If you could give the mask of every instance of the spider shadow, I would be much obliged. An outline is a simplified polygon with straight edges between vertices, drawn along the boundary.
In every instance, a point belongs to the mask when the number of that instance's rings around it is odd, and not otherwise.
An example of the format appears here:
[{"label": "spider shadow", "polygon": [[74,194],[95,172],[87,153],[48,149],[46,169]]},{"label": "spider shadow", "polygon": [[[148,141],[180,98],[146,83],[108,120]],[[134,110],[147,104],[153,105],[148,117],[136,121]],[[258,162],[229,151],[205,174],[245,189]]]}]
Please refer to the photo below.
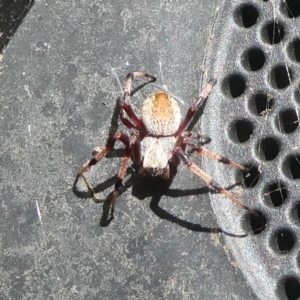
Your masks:
[{"label": "spider shadow", "polygon": [[[128,168],[127,171],[126,177],[129,177],[120,190],[119,197],[128,189],[132,186],[132,195],[140,200],[142,200],[151,197],[150,204],[150,209],[160,218],[179,225],[184,228],[195,232],[214,233],[223,233],[226,235],[234,237],[246,237],[248,234],[234,234],[226,231],[218,227],[211,228],[202,226],[202,225],[190,222],[173,215],[164,209],[160,207],[159,203],[164,195],[171,198],[185,197],[195,195],[204,195],[211,191],[208,187],[200,187],[202,188],[184,190],[178,189],[169,189],[177,172],[177,167],[171,164],[171,175],[168,180],[152,177],[141,177],[138,173],[137,168]],[[110,214],[111,199],[112,199],[113,192],[112,190],[104,200],[103,198],[103,209],[100,224],[101,227],[107,227],[113,219]],[[96,193],[102,192],[109,188],[112,188],[118,175],[116,175],[101,183],[94,187]],[[89,193],[84,191],[80,191],[73,185],[73,192],[77,197],[86,199],[90,197]],[[117,201],[116,208],[118,205]]]},{"label": "spider shadow", "polygon": [[194,189],[183,190],[179,189],[169,189],[177,172],[177,167],[171,164],[171,177],[167,180],[159,178],[144,178],[140,176],[136,178],[132,188],[132,194],[140,200],[142,200],[148,197],[151,197],[150,204],[150,209],[160,218],[176,224],[182,227],[195,232],[214,233],[223,233],[226,235],[234,237],[246,237],[247,234],[238,235],[226,231],[218,227],[206,227],[199,224],[190,222],[173,215],[164,209],[160,207],[159,203],[160,203],[162,197],[165,196],[172,198],[186,197],[191,196],[200,195],[204,195],[210,192],[212,190],[206,186],[200,188]]}]

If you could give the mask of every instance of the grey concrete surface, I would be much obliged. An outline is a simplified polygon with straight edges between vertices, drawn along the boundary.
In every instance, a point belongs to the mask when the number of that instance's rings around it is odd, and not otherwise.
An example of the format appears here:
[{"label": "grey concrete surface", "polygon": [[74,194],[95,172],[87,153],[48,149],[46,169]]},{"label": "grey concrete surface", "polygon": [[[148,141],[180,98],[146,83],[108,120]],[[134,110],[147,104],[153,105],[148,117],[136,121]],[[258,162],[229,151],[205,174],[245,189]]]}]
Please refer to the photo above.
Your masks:
[{"label": "grey concrete surface", "polygon": [[[5,299],[256,299],[236,263],[232,259],[221,234],[209,234],[206,229],[218,227],[209,202],[207,188],[181,165],[170,188],[159,182],[145,182],[137,176],[128,174],[128,182],[116,205],[115,218],[106,228],[98,225],[104,211],[101,204],[96,204],[90,199],[84,200],[73,193],[72,184],[77,171],[89,159],[94,148],[104,144],[109,134],[118,129],[126,131],[116,119],[116,103],[121,91],[113,72],[118,75],[122,84],[127,73],[133,70],[144,70],[151,74],[158,74],[158,86],[163,84],[158,67],[161,61],[165,83],[170,91],[186,102],[181,109],[186,110],[200,91],[201,68],[216,8],[220,1],[127,1],[121,4],[105,1],[37,1],[3,54],[0,64],[1,150],[0,271],[0,298]],[[111,192],[120,161],[120,149],[91,170],[89,177],[94,185],[103,190],[99,194],[103,197]],[[155,87],[148,87],[136,95],[134,104],[137,108],[148,92]],[[152,210],[149,203],[157,203],[161,209]]]}]

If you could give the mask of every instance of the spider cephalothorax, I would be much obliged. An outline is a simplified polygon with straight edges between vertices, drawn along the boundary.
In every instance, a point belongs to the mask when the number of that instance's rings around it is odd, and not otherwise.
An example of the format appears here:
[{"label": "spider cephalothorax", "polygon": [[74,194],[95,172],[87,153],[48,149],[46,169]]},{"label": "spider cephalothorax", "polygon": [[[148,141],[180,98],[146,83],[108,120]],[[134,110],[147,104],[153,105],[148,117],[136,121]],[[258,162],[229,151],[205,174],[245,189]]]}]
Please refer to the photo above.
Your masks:
[{"label": "spider cephalothorax", "polygon": [[157,80],[154,76],[141,72],[134,72],[127,75],[123,98],[120,104],[120,119],[126,127],[136,132],[128,136],[120,132],[115,133],[108,141],[102,151],[96,154],[78,173],[75,180],[75,186],[80,177],[84,180],[93,199],[96,203],[103,202],[95,197],[94,191],[85,176],[85,172],[112,150],[116,141],[121,141],[125,146],[125,153],[115,186],[111,202],[111,217],[113,217],[115,203],[117,198],[131,157],[137,166],[139,166],[141,175],[159,176],[164,179],[168,179],[170,175],[170,163],[180,160],[193,172],[197,175],[207,184],[219,193],[221,193],[251,213],[256,215],[256,212],[250,209],[231,193],[224,188],[220,186],[208,175],[204,171],[191,161],[187,153],[187,147],[191,152],[196,152],[209,158],[229,165],[244,171],[248,170],[246,168],[206,149],[196,141],[200,139],[208,140],[208,138],[198,133],[185,130],[199,108],[202,102],[207,98],[215,83],[212,81],[208,83],[206,87],[187,112],[182,122],[181,119],[181,113],[177,102],[171,95],[163,91],[158,91],[149,96],[143,103],[141,113],[141,119],[136,115],[131,106],[130,101],[132,82],[135,77],[142,77],[150,79],[151,82]]}]

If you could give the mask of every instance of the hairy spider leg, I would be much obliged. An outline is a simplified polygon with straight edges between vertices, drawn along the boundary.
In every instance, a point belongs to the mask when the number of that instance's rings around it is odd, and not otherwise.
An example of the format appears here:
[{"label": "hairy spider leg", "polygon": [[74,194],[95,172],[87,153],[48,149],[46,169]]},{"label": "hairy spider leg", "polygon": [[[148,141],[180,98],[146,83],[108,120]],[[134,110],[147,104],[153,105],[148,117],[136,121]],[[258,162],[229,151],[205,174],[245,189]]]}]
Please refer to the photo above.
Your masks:
[{"label": "hairy spider leg", "polygon": [[129,120],[125,117],[124,109],[122,106],[120,109],[120,118],[122,122],[127,128],[132,129],[137,129],[139,128],[135,125]]},{"label": "hairy spider leg", "polygon": [[206,184],[214,189],[217,193],[221,193],[225,195],[226,197],[230,199],[235,203],[243,208],[253,215],[258,216],[257,212],[251,209],[243,203],[236,197],[231,193],[226,190],[226,189],[222,187],[216,182],[207,174],[202,170],[188,158],[181,147],[177,147],[175,150],[175,154],[179,155],[182,160],[187,166],[190,170],[202,179]]},{"label": "hairy spider leg", "polygon": [[[144,124],[143,123],[137,116],[133,110],[130,101],[131,91],[133,78],[140,77],[150,78],[150,82],[154,82],[157,79],[153,76],[143,72],[132,72],[134,73],[129,73],[127,76],[123,97],[120,104],[121,106],[120,117],[123,123],[123,124],[129,128],[134,128],[145,133],[146,133],[146,129]],[[133,124],[128,120],[125,118],[124,114],[124,110],[133,123]]]},{"label": "hairy spider leg", "polygon": [[248,171],[248,168],[245,167],[232,161],[227,158],[215,153],[208,150],[202,146],[199,145],[193,140],[198,139],[203,139],[203,143],[207,143],[205,142],[210,141],[210,138],[208,137],[195,132],[187,131],[181,133],[176,142],[175,148],[183,145],[187,145],[192,147],[192,149],[187,153],[192,152],[196,152],[201,155],[203,155],[211,159],[244,171]]},{"label": "hairy spider leg", "polygon": [[[233,167],[239,169],[243,171],[248,171],[248,168],[245,167],[232,161],[227,158],[215,153],[208,150],[202,146],[197,145],[193,140],[190,139],[194,137],[195,136],[191,135],[189,136],[184,134],[190,132],[185,132],[181,134],[181,136],[186,136],[181,140],[182,144],[191,146],[192,147],[191,152],[196,152],[201,155],[205,156],[211,159]],[[180,146],[179,144],[176,145]]]},{"label": "hairy spider leg", "polygon": [[112,196],[111,205],[111,218],[115,217],[114,216],[114,209],[117,198],[119,195],[120,189],[123,183],[123,180],[126,174],[127,169],[130,158],[131,152],[131,147],[126,145],[125,152],[123,159],[117,178]]},{"label": "hairy spider leg", "polygon": [[189,109],[186,114],[186,115],[178,129],[175,133],[174,136],[178,136],[187,126],[196,113],[203,102],[208,96],[216,83],[216,81],[210,81],[202,92]]},{"label": "hairy spider leg", "polygon": [[111,218],[113,218],[114,214],[114,209],[117,198],[118,198],[120,189],[123,183],[124,177],[125,177],[129,162],[133,149],[133,158],[138,164],[141,162],[140,153],[140,143],[136,135],[132,134],[129,140],[129,145],[126,145],[125,152],[123,159],[117,178],[112,196],[111,205]]},{"label": "hairy spider leg", "polygon": [[239,169],[243,171],[248,171],[248,168],[245,167],[232,161],[225,157],[221,156],[220,155],[210,151],[203,147],[200,146],[192,150],[211,159],[217,161],[235,168]]},{"label": "hairy spider leg", "polygon": [[[96,154],[85,166],[81,168],[76,177],[74,182],[74,186],[76,185],[80,177],[83,179],[88,189],[91,194],[92,198],[95,203],[100,203],[105,201],[98,199],[95,197],[95,193],[93,189],[87,180],[84,174],[94,165],[100,161],[103,157],[113,149],[115,142],[119,140],[120,141],[125,145],[125,154],[121,167],[119,174],[120,173],[122,168],[123,168],[124,161],[126,161],[126,157],[128,150],[130,153],[130,145],[129,138],[124,134],[120,132],[116,132],[108,141],[105,146],[103,150]],[[116,186],[120,187],[121,185],[117,179],[117,181],[115,185],[115,190],[117,189]],[[118,174],[118,178],[119,180],[119,176]],[[122,172],[121,175],[123,174]]]},{"label": "hairy spider leg", "polygon": [[142,162],[141,151],[141,142],[138,136],[133,134],[132,134],[130,138],[130,146],[131,144],[133,158],[131,159],[139,166],[141,166]]}]

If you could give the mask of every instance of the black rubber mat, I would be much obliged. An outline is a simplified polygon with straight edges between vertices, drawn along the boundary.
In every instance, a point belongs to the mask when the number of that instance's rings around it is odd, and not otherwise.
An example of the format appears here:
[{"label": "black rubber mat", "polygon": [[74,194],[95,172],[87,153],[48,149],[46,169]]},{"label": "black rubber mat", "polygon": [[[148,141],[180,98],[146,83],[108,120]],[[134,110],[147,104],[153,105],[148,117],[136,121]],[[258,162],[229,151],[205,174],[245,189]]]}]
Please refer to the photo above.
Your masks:
[{"label": "black rubber mat", "polygon": [[[209,149],[217,152],[222,148],[226,156],[250,168],[249,172],[233,171],[223,166],[203,160],[206,169],[218,181],[240,197],[245,204],[258,212],[259,216],[255,217],[219,195],[211,195],[214,210],[221,228],[228,231],[249,233],[248,237],[239,239],[226,236],[226,240],[237,262],[245,276],[260,299],[300,299],[300,259],[299,250],[300,222],[300,151],[299,144],[300,138],[299,121],[300,87],[299,83],[300,73],[300,4],[295,1],[229,1],[223,2],[216,19],[206,63],[208,71],[207,79],[217,79],[218,83],[207,103],[202,120],[202,134],[209,132],[212,142]],[[234,183],[242,183],[243,188],[235,187]]]}]

